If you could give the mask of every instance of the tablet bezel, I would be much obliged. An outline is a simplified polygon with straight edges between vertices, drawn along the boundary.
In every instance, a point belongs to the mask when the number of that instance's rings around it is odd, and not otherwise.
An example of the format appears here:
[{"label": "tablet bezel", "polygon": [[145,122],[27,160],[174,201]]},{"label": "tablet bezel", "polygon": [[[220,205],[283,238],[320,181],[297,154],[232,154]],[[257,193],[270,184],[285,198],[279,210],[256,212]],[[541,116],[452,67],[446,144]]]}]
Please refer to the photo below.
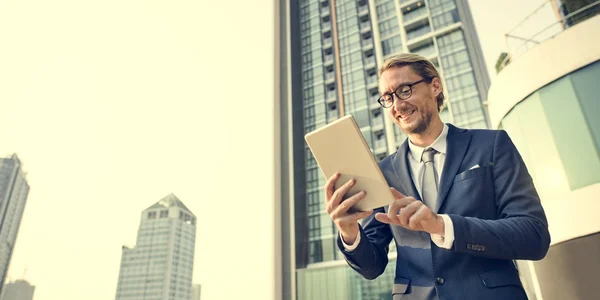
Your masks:
[{"label": "tablet bezel", "polygon": [[326,180],[337,172],[341,174],[335,185],[336,189],[352,178],[356,179],[356,183],[344,197],[345,199],[361,191],[367,192],[365,198],[352,208],[352,211],[364,211],[386,206],[394,202],[394,197],[384,176],[360,129],[352,115],[347,115],[305,135],[305,140]]}]

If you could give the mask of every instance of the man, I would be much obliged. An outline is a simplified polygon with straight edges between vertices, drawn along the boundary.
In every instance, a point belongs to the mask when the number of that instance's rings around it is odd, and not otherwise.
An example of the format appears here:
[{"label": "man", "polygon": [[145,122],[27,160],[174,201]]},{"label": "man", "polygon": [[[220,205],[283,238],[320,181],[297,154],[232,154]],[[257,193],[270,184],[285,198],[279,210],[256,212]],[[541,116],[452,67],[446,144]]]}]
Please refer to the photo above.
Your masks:
[{"label": "man", "polygon": [[[390,116],[408,137],[397,152],[383,159],[379,165],[397,200],[388,207],[377,208],[373,211],[349,213],[348,209],[365,197],[363,192],[346,199],[341,199],[354,183],[352,179],[335,191],[334,185],[340,174],[332,176],[325,185],[326,209],[339,230],[338,244],[349,266],[368,279],[374,279],[383,273],[388,262],[388,246],[393,237],[397,248],[396,271],[392,293],[394,299],[527,299],[514,264],[514,259],[539,260],[546,256],[550,241],[546,217],[531,178],[520,155],[504,130],[465,130],[442,122],[439,115],[444,100],[442,83],[435,67],[423,57],[412,54],[400,54],[387,60],[379,71],[380,104],[387,109]],[[361,225],[357,222],[365,217]]]}]

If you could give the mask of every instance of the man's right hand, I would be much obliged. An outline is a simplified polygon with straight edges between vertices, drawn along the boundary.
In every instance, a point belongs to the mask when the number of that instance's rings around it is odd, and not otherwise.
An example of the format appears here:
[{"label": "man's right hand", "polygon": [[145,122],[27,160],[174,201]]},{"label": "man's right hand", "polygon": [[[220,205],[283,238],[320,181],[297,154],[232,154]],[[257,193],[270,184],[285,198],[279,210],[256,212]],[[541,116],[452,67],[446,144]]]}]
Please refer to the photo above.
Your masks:
[{"label": "man's right hand", "polygon": [[355,183],[355,179],[350,180],[336,190],[335,185],[341,174],[337,173],[328,179],[325,185],[326,206],[326,210],[338,229],[344,242],[349,245],[353,245],[359,233],[358,219],[359,220],[372,214],[373,210],[350,213],[347,211],[365,197],[366,193],[362,191],[346,199],[341,199],[350,189]]}]

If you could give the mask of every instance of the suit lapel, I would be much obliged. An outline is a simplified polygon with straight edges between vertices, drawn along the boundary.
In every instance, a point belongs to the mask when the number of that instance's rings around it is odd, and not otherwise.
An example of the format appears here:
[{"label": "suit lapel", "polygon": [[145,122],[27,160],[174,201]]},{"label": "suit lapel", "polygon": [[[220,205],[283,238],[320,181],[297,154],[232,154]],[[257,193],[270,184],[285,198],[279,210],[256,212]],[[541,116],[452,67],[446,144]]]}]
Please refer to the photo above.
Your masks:
[{"label": "suit lapel", "polygon": [[447,141],[447,153],[442,173],[438,194],[437,208],[433,210],[437,213],[441,207],[453,183],[454,179],[458,172],[463,159],[467,151],[471,139],[471,135],[466,129],[460,129],[448,124],[449,127]]},{"label": "suit lapel", "polygon": [[404,143],[400,147],[396,153],[392,166],[398,181],[404,190],[403,193],[407,196],[411,196],[416,199],[421,200],[420,194],[417,191],[412,178],[411,171],[407,155],[409,155],[408,140],[407,138]]}]

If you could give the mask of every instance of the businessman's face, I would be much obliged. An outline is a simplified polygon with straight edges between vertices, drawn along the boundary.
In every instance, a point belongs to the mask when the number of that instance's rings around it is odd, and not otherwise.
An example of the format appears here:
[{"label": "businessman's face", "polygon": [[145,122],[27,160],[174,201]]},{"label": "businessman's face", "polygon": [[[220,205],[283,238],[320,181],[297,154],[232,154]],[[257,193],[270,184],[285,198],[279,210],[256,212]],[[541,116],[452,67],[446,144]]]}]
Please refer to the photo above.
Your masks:
[{"label": "businessman's face", "polygon": [[436,87],[439,83],[439,78],[434,78],[432,83],[420,82],[423,78],[414,72],[410,66],[404,66],[389,69],[383,72],[380,79],[379,87],[380,95],[396,93],[393,97],[393,104],[388,109],[389,114],[397,125],[407,134],[420,134],[426,131],[434,115],[438,113],[436,97],[438,93]]}]

